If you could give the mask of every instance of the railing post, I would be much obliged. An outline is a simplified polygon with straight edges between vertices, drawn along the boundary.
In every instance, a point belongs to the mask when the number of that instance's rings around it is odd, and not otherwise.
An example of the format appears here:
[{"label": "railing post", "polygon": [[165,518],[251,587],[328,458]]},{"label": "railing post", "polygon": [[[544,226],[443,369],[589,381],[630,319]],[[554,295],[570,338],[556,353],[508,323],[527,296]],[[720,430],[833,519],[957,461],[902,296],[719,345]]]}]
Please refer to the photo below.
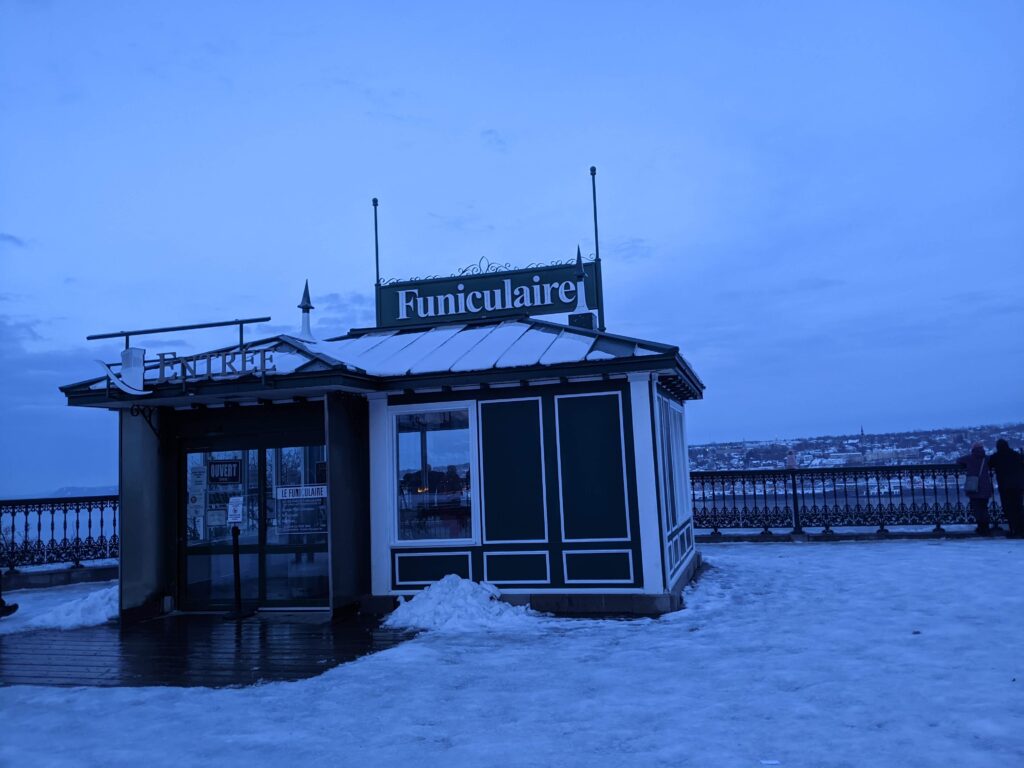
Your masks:
[{"label": "railing post", "polygon": [[[721,512],[718,502],[718,497],[715,490],[714,481],[712,478],[712,493],[713,515],[713,521],[714,523],[712,533],[713,536],[720,536],[721,534],[719,522]],[[724,498],[725,491],[724,481],[722,481],[722,493]]]},{"label": "railing post", "polygon": [[[875,476],[877,495],[877,509],[879,517],[879,527],[876,533],[880,535],[885,535],[889,533],[885,523],[885,511],[883,507],[882,491],[880,481],[879,471],[875,470]],[[892,502],[891,485],[891,477],[888,481],[889,497],[889,501],[890,507]]]},{"label": "railing post", "polygon": [[81,508],[80,503],[75,505],[75,538],[73,543],[72,552],[73,561],[71,566],[76,568],[81,567],[81,552],[80,525],[80,512]]},{"label": "railing post", "polygon": [[110,557],[119,557],[119,548],[118,521],[119,503],[120,497],[115,497],[112,501],[111,505],[112,513],[112,532],[108,551]]},{"label": "railing post", "polygon": [[15,567],[16,537],[16,514],[17,506],[13,504],[10,508],[11,518],[11,538],[7,548],[8,560],[8,573],[13,573],[17,572]]},{"label": "railing post", "polygon": [[[937,473],[932,470],[931,478],[934,503],[933,506],[935,517],[935,526],[932,533],[939,534],[944,534],[945,530],[942,525],[942,512],[946,505],[947,499],[943,498],[943,504],[940,505],[938,495]],[[924,473],[922,473],[922,495],[927,504],[927,488]]]},{"label": "railing post", "polygon": [[792,511],[793,529],[792,534],[804,534],[800,512],[800,507],[797,494],[796,470],[790,469],[789,471],[793,502]]},{"label": "railing post", "polygon": [[[1001,508],[997,506],[997,497],[993,488],[993,494],[987,502],[988,511],[990,522],[990,527],[992,531],[1001,531],[1003,527],[999,524],[1002,518],[1002,512]],[[1000,513],[1000,517],[996,515],[997,509]]]}]

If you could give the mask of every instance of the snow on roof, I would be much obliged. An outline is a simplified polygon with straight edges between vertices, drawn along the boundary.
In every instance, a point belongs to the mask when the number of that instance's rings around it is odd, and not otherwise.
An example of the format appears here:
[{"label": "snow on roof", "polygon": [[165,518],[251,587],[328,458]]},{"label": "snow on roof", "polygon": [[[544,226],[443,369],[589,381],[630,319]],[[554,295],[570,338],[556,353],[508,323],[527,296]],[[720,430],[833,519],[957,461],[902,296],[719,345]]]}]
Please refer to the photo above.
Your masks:
[{"label": "snow on roof", "polygon": [[498,325],[479,343],[472,348],[454,364],[450,367],[451,371],[463,372],[483,370],[493,368],[499,357],[529,329],[527,324],[513,321]]},{"label": "snow on roof", "polygon": [[[272,368],[224,373],[224,366],[211,377],[218,381],[257,376],[286,376],[290,374],[334,370],[375,377],[481,372],[505,369],[631,359],[643,356],[678,355],[677,347],[571,327],[534,318],[517,318],[404,329],[367,329],[329,340],[306,340],[290,335],[281,335],[246,344],[247,354],[268,353],[267,360]],[[157,383],[159,363],[147,361],[145,376],[147,383]],[[68,387],[86,387],[98,390],[108,386],[104,377]],[[209,380],[208,366],[197,365],[195,377],[189,376],[189,381]],[[197,356],[202,357],[237,354],[232,347]],[[702,386],[691,370],[687,375],[695,379],[688,387],[698,396]]]},{"label": "snow on roof", "polygon": [[540,364],[545,365],[585,361],[594,343],[594,338],[566,330],[561,332],[556,339],[540,359]]},{"label": "snow on roof", "polygon": [[510,367],[534,365],[538,364],[541,357],[558,337],[558,332],[550,329],[535,327],[528,330],[507,349],[497,360],[496,367]]},{"label": "snow on roof", "polygon": [[562,364],[662,354],[673,351],[674,347],[590,332],[533,319],[515,319],[472,325],[441,326],[429,329],[393,330],[376,329],[317,344],[319,351],[350,366],[377,376],[482,371],[498,368]]}]

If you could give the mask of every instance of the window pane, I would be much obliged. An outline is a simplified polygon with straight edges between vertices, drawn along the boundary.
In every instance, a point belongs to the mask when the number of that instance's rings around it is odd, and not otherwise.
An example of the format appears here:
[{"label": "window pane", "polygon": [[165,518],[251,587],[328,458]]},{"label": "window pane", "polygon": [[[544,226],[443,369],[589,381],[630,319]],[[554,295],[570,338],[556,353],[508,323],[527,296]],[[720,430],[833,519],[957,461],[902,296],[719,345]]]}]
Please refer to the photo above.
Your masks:
[{"label": "window pane", "polygon": [[664,493],[663,503],[665,508],[667,526],[670,530],[675,527],[677,521],[676,510],[676,478],[673,467],[674,462],[670,407],[665,399],[659,397],[659,404],[661,427],[662,457],[662,473]]},{"label": "window pane", "polygon": [[[229,554],[201,554],[189,556],[187,564],[187,604],[192,607],[205,608],[215,605],[230,605],[234,597],[234,582],[233,557]],[[241,595],[243,601],[254,601],[258,599],[259,591],[259,559],[257,554],[241,554],[239,559],[240,563],[240,573]]]},{"label": "window pane", "polygon": [[471,538],[470,462],[471,452],[468,409],[456,409],[398,415],[397,421],[397,446],[398,532],[401,540]]},{"label": "window pane", "polygon": [[258,539],[258,488],[257,451],[239,451],[192,453],[187,454],[186,505],[187,537],[189,546],[212,544],[231,545],[231,526],[228,522],[228,510],[231,505],[241,506],[243,520],[238,524],[241,544],[256,544]]},{"label": "window pane", "polygon": [[325,545],[327,541],[327,494],[325,446],[304,446],[266,449],[266,544],[273,545],[303,546],[308,545]]},{"label": "window pane", "polygon": [[676,477],[675,481],[676,493],[675,498],[676,520],[681,522],[686,514],[687,495],[691,492],[687,471],[687,457],[685,448],[684,417],[680,411],[673,409],[672,413],[673,435],[673,465]]}]

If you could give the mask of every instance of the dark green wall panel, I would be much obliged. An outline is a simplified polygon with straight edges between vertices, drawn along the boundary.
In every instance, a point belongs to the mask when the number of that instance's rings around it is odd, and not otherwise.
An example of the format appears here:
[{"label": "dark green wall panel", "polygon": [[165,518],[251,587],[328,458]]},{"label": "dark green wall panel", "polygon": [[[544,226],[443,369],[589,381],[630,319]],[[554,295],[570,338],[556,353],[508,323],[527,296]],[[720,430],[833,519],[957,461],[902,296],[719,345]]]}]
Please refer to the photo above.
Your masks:
[{"label": "dark green wall panel", "polygon": [[566,583],[585,581],[616,582],[631,582],[633,579],[631,563],[631,553],[627,551],[619,552],[585,552],[575,553],[570,551],[564,553]]},{"label": "dark green wall panel", "polygon": [[369,468],[366,447],[368,443],[368,420],[366,400],[337,393],[330,393],[326,399],[327,433],[327,450],[329,481],[331,577],[332,583],[332,608],[339,609],[370,590]]},{"label": "dark green wall panel", "polygon": [[628,537],[625,480],[623,469],[623,441],[618,395],[579,396],[557,398],[560,486],[565,540],[623,539]]},{"label": "dark green wall panel", "polygon": [[485,579],[492,583],[526,582],[539,583],[545,583],[549,582],[548,565],[548,553],[485,553]]},{"label": "dark green wall panel", "polygon": [[540,400],[530,400],[480,403],[485,532],[487,541],[545,540],[543,462],[541,450]]},{"label": "dark green wall panel", "polygon": [[464,578],[470,578],[470,562],[469,553],[423,554],[405,554],[400,552],[395,554],[397,573],[397,586],[407,583],[428,582],[437,581],[449,574],[454,574]]}]

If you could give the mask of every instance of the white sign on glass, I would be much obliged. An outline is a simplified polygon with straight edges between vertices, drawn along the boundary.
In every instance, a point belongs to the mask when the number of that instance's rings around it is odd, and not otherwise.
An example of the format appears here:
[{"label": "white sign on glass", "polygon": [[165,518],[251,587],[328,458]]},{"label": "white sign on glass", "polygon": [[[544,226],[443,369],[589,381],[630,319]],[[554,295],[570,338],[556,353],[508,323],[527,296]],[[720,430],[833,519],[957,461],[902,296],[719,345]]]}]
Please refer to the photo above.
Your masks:
[{"label": "white sign on glass", "polygon": [[276,500],[314,499],[327,498],[327,485],[307,485],[305,486],[286,486],[276,488]]},{"label": "white sign on glass", "polygon": [[243,522],[243,503],[244,497],[240,496],[229,497],[227,513],[227,524],[235,524]]}]

